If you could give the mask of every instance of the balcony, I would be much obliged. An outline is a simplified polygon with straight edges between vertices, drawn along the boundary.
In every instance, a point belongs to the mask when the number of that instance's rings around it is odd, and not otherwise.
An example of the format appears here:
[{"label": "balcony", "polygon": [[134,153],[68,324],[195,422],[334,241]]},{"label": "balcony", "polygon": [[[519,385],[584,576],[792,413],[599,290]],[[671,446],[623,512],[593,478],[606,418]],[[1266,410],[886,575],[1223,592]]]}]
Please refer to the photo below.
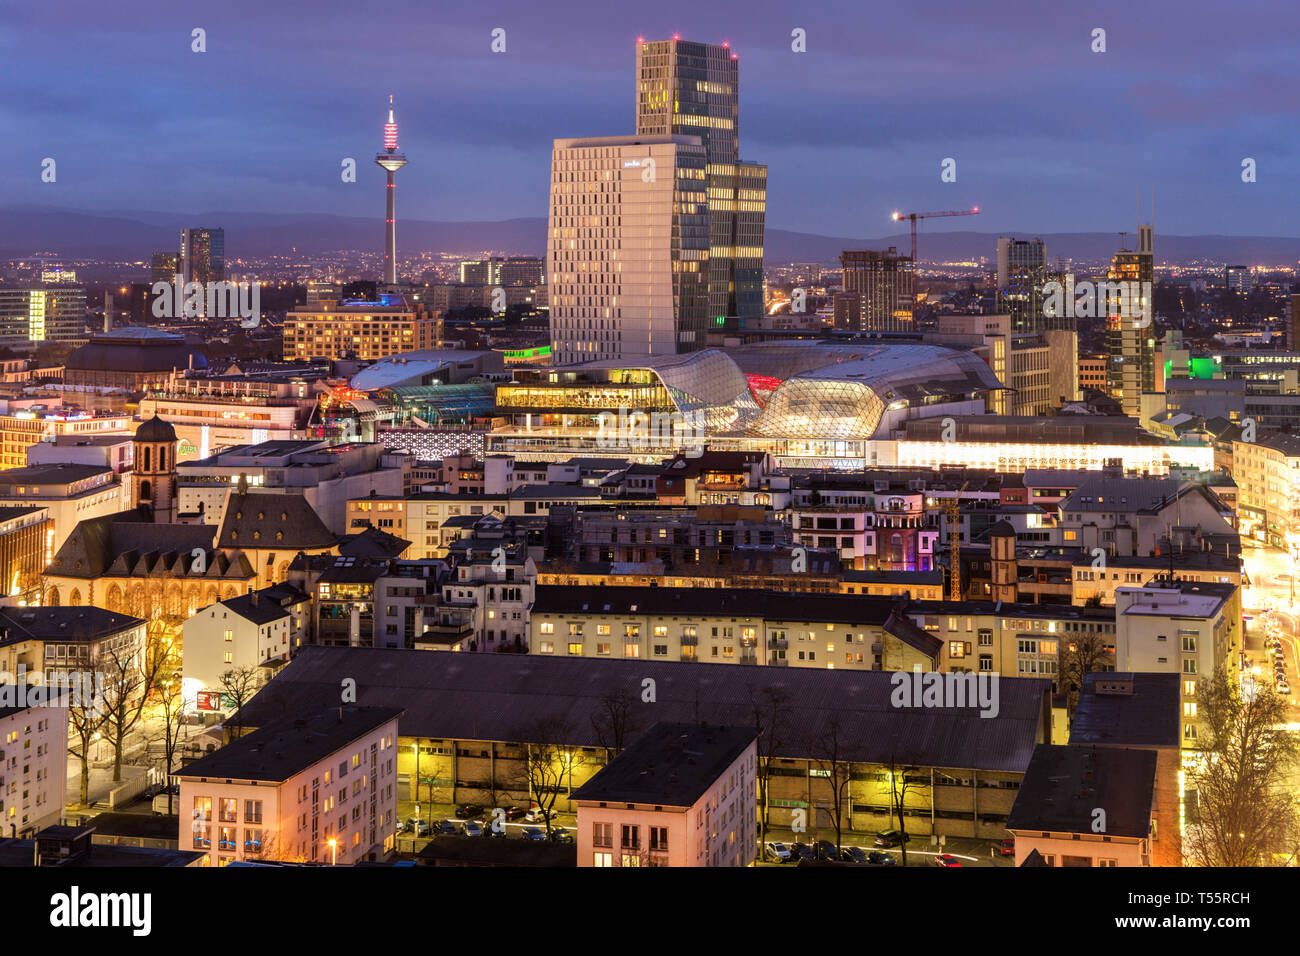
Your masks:
[{"label": "balcony", "polygon": [[779,649],[783,650],[788,649],[789,643],[788,639],[784,637],[769,637],[767,642],[769,649]]},{"label": "balcony", "polygon": [[683,646],[694,646],[698,645],[698,637],[694,636],[682,635],[680,639],[680,644]]},{"label": "balcony", "polygon": [[784,667],[784,666],[788,666],[788,659],[783,657],[778,657],[774,655],[768,661],[768,665]]}]

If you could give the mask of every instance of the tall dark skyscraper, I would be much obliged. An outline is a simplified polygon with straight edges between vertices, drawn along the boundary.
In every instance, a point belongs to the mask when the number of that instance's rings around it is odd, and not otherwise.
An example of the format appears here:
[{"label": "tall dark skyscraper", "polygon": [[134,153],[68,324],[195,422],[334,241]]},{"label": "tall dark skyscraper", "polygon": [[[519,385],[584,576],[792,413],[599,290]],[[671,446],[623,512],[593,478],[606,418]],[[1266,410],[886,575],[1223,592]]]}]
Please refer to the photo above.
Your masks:
[{"label": "tall dark skyscraper", "polygon": [[1044,328],[1043,285],[1047,280],[1045,246],[1041,239],[1019,240],[1009,237],[999,237],[997,245],[997,279],[998,311],[1011,315],[1011,329],[1016,332],[1035,332]]},{"label": "tall dark skyscraper", "polygon": [[154,252],[151,258],[150,283],[164,282],[170,285],[179,271],[178,263],[180,258],[175,254],[163,252]]},{"label": "tall dark skyscraper", "polygon": [[384,127],[384,138],[383,149],[375,156],[375,163],[386,171],[386,213],[385,256],[383,282],[389,285],[396,284],[395,195],[395,172],[408,163],[405,156],[398,151],[398,126],[395,120],[391,94],[390,105],[387,122]]},{"label": "tall dark skyscraper", "polygon": [[1106,306],[1106,338],[1108,355],[1107,378],[1109,395],[1121,404],[1124,414],[1135,417],[1140,414],[1142,393],[1155,391],[1154,329],[1151,294],[1154,268],[1153,243],[1153,225],[1140,225],[1137,251],[1122,249],[1114,255],[1107,277],[1108,283],[1123,282],[1133,292],[1127,299],[1111,297]]},{"label": "tall dark skyscraper", "polygon": [[224,232],[223,228],[210,228],[202,227],[181,230],[178,271],[184,283],[195,282],[203,283],[225,281]]},{"label": "tall dark skyscraper", "polygon": [[663,41],[637,41],[637,135],[689,135],[701,137],[706,153],[706,172],[710,225],[709,274],[709,311],[714,316],[759,317],[763,312],[762,266],[764,237],[767,166],[739,160],[738,107],[738,59],[728,46],[689,42],[675,38]]}]

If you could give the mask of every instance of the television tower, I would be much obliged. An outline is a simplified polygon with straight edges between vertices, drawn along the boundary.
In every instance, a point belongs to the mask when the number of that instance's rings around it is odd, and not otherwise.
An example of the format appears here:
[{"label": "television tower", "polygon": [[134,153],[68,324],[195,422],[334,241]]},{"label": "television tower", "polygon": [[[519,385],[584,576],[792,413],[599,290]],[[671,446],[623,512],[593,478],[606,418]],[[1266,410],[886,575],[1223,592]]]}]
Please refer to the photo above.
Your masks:
[{"label": "television tower", "polygon": [[395,173],[407,163],[405,156],[398,151],[398,127],[394,117],[393,106],[393,98],[390,93],[390,105],[387,122],[384,126],[384,149],[375,156],[375,163],[385,169],[387,176],[385,255],[383,281],[391,286],[397,282],[395,256],[396,249],[395,230]]}]

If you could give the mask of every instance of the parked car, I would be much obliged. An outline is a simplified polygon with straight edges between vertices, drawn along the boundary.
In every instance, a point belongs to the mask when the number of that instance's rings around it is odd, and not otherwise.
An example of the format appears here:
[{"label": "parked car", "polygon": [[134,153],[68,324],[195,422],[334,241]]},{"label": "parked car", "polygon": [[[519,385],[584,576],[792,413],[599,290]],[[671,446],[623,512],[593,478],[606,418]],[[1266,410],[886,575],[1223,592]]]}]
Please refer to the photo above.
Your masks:
[{"label": "parked car", "polygon": [[866,851],[860,847],[852,846],[854,847],[842,847],[840,851],[840,861],[858,864],[865,864],[869,862],[868,855]]},{"label": "parked car", "polygon": [[775,841],[767,842],[764,849],[764,856],[769,862],[783,863],[789,862],[795,857],[791,850],[786,844]]},{"label": "parked car", "polygon": [[813,862],[817,859],[812,846],[804,843],[794,843],[791,847],[792,853],[798,862]]},{"label": "parked car", "polygon": [[557,827],[552,829],[551,837],[552,841],[557,843],[570,844],[575,843],[573,832],[569,829],[561,827]]},{"label": "parked car", "polygon": [[879,850],[868,853],[868,863],[872,865],[897,865],[897,860],[890,854]]},{"label": "parked car", "polygon": [[427,837],[431,835],[431,826],[429,822],[422,819],[408,818],[405,822],[405,830],[419,837]]},{"label": "parked car", "polygon": [[516,805],[512,805],[505,808],[505,817],[507,821],[514,821],[523,820],[526,814],[525,809]]},{"label": "parked car", "polygon": [[825,840],[819,840],[814,843],[814,852],[817,860],[836,861],[839,859],[839,852],[835,845],[829,841]]},{"label": "parked car", "polygon": [[952,854],[938,854],[934,859],[934,863],[939,866],[949,868],[959,868],[963,865]]},{"label": "parked car", "polygon": [[905,842],[910,842],[910,835],[901,833],[898,829],[887,829],[877,833],[873,844],[878,847],[891,847],[898,846]]},{"label": "parked car", "polygon": [[523,820],[529,823],[545,823],[548,815],[548,812],[540,808],[531,808],[524,812]]},{"label": "parked car", "polygon": [[1279,682],[1276,689],[1279,694],[1288,695],[1290,694],[1290,690],[1289,685],[1285,682]]},{"label": "parked car", "polygon": [[484,809],[481,805],[471,804],[463,804],[456,807],[455,812],[456,819],[479,819],[483,817],[484,813]]},{"label": "parked car", "polygon": [[462,832],[465,836],[472,837],[478,837],[483,835],[484,829],[480,822],[473,820],[467,820],[462,827]]},{"label": "parked car", "polygon": [[453,820],[441,820],[438,826],[438,831],[440,835],[457,835],[457,823]]},{"label": "parked car", "polygon": [[547,840],[545,830],[539,827],[532,826],[528,826],[523,828],[522,834],[524,839],[530,840],[541,841]]},{"label": "parked car", "polygon": [[998,853],[1002,856],[1015,856],[1015,843],[1014,839],[1006,839],[1001,841],[998,847]]}]

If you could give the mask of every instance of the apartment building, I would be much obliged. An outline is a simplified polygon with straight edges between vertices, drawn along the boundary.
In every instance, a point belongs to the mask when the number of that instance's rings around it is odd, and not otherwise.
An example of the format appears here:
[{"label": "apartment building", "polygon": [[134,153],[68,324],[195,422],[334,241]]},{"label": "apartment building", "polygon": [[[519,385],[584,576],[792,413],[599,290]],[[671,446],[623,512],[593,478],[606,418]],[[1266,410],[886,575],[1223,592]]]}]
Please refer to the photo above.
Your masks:
[{"label": "apartment building", "polygon": [[1180,709],[1184,749],[1195,749],[1199,731],[1197,692],[1200,680],[1223,666],[1232,677],[1243,667],[1244,629],[1240,588],[1226,584],[1210,584],[1161,577],[1141,587],[1123,587],[1116,589],[1116,670],[1126,671],[1179,674],[1181,682]]},{"label": "apartment building", "polygon": [[570,796],[577,815],[578,865],[582,867],[643,866],[699,867],[744,867],[756,859],[756,829],[751,825],[756,815],[758,731],[754,728],[664,722],[653,725]]},{"label": "apartment building", "polygon": [[222,675],[234,668],[258,668],[269,680],[278,665],[287,662],[292,652],[300,646],[307,631],[307,620],[310,615],[309,596],[287,586],[279,586],[254,591],[207,606],[185,621],[183,626],[184,652],[183,675],[188,685],[196,689],[220,689]]},{"label": "apartment building", "polygon": [[1241,587],[1246,581],[1242,557],[1234,550],[1231,557],[1227,545],[1211,551],[1208,540],[1198,549],[1171,549],[1162,546],[1162,553],[1145,556],[1136,555],[1108,557],[1101,563],[1095,556],[1084,554],[1073,561],[1071,604],[1083,605],[1093,602],[1106,606],[1115,606],[1115,591],[1120,587],[1139,587],[1175,571],[1178,577],[1186,581],[1225,584]]},{"label": "apartment building", "polygon": [[1233,441],[1232,474],[1238,485],[1238,509],[1243,534],[1272,546],[1294,550],[1300,543],[1300,438],[1281,434],[1260,434],[1255,442]]},{"label": "apartment building", "polygon": [[831,670],[909,670],[915,665],[931,671],[940,643],[897,613],[894,599],[855,595],[812,594],[736,589],[621,587],[582,588],[540,586],[529,619],[529,653],[533,655],[764,665]]},{"label": "apartment building", "polygon": [[[1157,756],[1154,750],[1041,745],[1036,746],[1005,827],[1015,836],[1016,863],[1066,867],[1145,867],[1153,865],[1152,827]],[[1097,830],[1098,809],[1102,811],[1103,830]]]},{"label": "apartment building", "polygon": [[202,866],[222,867],[237,860],[271,860],[349,865],[382,858],[393,848],[396,828],[396,750],[400,708],[339,705],[302,717],[289,717],[270,722],[181,769],[179,847],[203,852]]},{"label": "apartment building", "polygon": [[0,833],[9,838],[28,837],[47,826],[57,824],[66,806],[68,713],[66,697],[37,706],[28,706],[26,701],[16,705],[0,706]]}]

